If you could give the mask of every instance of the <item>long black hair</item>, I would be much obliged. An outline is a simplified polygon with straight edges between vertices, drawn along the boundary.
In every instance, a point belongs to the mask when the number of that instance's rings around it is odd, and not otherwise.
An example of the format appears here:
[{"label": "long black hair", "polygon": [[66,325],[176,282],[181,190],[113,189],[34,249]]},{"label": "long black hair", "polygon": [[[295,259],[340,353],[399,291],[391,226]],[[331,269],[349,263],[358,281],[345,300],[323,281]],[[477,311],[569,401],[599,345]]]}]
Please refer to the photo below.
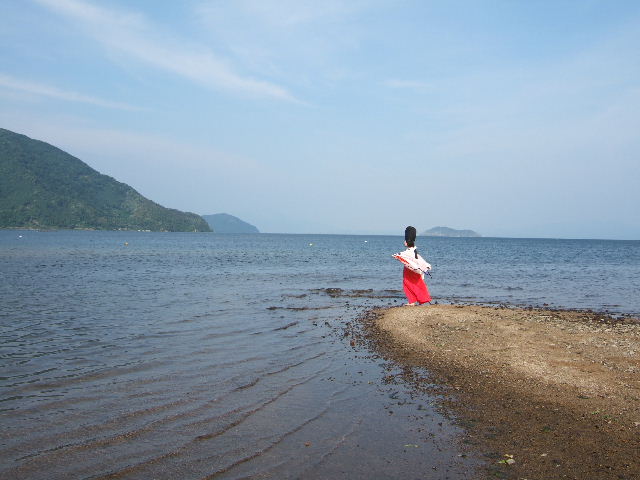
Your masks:
[{"label": "long black hair", "polygon": [[[416,235],[417,232],[415,227],[411,226],[407,226],[405,230],[405,241],[407,245],[407,247],[415,247],[415,243]],[[416,248],[414,252],[416,260],[418,257],[418,252]]]}]

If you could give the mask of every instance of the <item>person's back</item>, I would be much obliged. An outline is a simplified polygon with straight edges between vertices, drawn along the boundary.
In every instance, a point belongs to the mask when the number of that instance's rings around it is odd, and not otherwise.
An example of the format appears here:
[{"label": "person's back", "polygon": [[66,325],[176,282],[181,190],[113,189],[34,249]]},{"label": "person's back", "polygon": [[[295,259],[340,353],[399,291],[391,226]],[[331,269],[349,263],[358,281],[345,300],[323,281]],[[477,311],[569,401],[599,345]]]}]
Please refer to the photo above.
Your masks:
[{"label": "person's back", "polygon": [[407,305],[411,305],[427,303],[431,301],[431,297],[424,279],[424,274],[431,269],[431,265],[427,262],[419,255],[415,245],[416,235],[416,229],[409,225],[405,230],[405,242],[406,250],[392,256],[403,263],[403,289],[407,297],[408,301]]}]

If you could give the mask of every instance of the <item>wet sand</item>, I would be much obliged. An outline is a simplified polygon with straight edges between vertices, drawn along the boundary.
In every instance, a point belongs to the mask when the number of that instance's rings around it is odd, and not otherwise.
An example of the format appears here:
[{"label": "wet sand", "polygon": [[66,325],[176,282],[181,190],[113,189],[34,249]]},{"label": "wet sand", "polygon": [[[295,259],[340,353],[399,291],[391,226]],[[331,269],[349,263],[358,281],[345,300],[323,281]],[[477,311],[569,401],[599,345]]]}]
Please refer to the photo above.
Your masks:
[{"label": "wet sand", "polygon": [[[632,319],[616,319],[588,312],[500,308],[479,306],[433,305],[421,307],[400,307],[377,310],[363,319],[367,340],[384,356],[406,366],[407,380],[417,382],[415,387],[443,394],[442,406],[466,430],[462,440],[470,450],[484,458],[486,463],[478,472],[477,478],[542,479],[640,479],[640,321]],[[429,379],[419,379],[415,367],[427,368]]]}]

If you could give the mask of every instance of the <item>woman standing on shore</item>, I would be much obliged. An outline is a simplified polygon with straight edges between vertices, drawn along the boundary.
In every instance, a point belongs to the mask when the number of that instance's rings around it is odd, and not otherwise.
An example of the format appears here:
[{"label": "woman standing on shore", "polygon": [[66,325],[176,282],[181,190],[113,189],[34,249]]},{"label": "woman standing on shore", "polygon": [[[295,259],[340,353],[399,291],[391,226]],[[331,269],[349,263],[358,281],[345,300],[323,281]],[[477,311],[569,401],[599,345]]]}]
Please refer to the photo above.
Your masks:
[{"label": "woman standing on shore", "polygon": [[413,305],[427,303],[431,301],[431,297],[424,279],[424,274],[431,270],[431,265],[424,260],[419,254],[415,246],[416,234],[416,230],[412,225],[405,228],[405,240],[404,245],[408,248],[401,252],[392,256],[402,262],[404,266],[403,273],[403,288],[408,300],[407,305]]}]

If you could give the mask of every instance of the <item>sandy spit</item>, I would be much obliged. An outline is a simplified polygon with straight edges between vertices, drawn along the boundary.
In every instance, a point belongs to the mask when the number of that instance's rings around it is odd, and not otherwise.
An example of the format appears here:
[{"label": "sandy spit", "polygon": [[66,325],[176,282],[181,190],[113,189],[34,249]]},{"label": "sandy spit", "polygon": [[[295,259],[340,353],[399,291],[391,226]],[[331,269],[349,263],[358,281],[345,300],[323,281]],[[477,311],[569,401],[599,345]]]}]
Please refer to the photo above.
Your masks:
[{"label": "sandy spit", "polygon": [[374,311],[363,319],[367,339],[386,357],[406,366],[426,368],[430,373],[429,381],[421,380],[423,389],[435,388],[444,395],[443,406],[466,430],[464,442],[485,460],[485,466],[478,471],[478,478],[541,479],[640,479],[640,321],[632,319],[615,319],[589,312],[560,311],[449,305],[432,305],[421,307],[398,307]]}]

